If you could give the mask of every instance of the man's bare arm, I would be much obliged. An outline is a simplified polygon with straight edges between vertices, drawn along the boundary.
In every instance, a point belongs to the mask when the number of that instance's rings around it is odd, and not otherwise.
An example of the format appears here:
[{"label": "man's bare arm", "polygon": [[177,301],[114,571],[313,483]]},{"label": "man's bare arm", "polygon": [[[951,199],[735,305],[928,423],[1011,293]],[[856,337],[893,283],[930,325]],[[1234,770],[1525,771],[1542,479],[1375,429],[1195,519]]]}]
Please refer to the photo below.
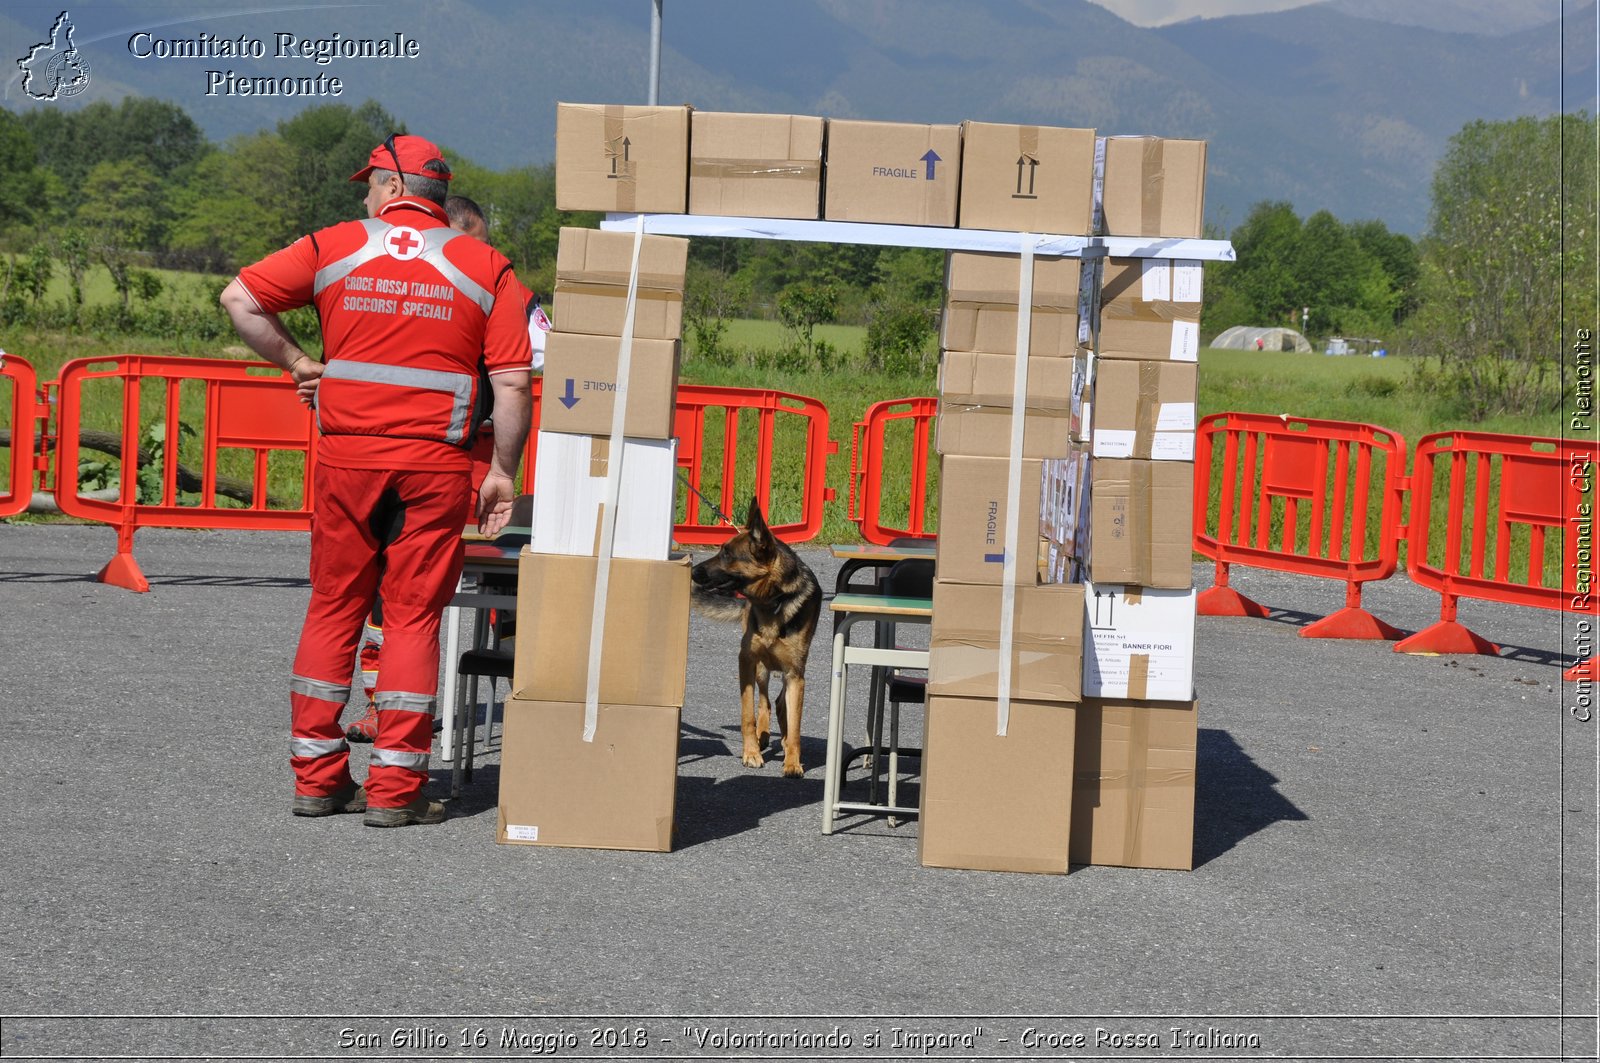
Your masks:
[{"label": "man's bare arm", "polygon": [[323,372],[323,365],[305,353],[296,343],[277,315],[263,311],[240,282],[235,278],[222,292],[219,301],[245,345],[266,360],[290,373],[297,384],[301,400],[310,403],[315,393],[316,382]]},{"label": "man's bare arm", "polygon": [[523,370],[496,374],[490,377],[494,398],[492,418],[494,433],[494,453],[489,470],[480,489],[477,514],[480,532],[485,535],[496,535],[507,525],[514,499],[514,477],[524,449],[531,421],[530,373]]}]

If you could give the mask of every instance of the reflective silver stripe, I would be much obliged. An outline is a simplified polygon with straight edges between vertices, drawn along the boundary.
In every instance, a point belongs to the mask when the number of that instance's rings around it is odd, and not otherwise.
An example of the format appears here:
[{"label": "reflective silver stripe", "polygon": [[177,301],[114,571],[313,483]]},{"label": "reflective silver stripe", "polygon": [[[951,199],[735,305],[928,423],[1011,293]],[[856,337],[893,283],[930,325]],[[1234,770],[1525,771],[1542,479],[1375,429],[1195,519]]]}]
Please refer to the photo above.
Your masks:
[{"label": "reflective silver stripe", "polygon": [[379,691],[374,698],[377,709],[415,712],[433,715],[435,704],[434,696],[402,691]]},{"label": "reflective silver stripe", "polygon": [[327,362],[322,379],[342,379],[385,384],[451,393],[453,397],[450,420],[445,436],[445,442],[458,444],[464,441],[472,403],[472,390],[476,381],[474,376],[463,373],[354,361],[344,357]]},{"label": "reflective silver stripe", "polygon": [[370,764],[403,768],[419,771],[426,771],[429,763],[429,752],[408,752],[381,748],[374,746],[371,755]]},{"label": "reflective silver stripe", "polygon": [[366,219],[360,223],[368,232],[366,243],[355,252],[318,270],[314,277],[314,294],[319,294],[329,285],[341,281],[358,267],[378,257],[386,255],[383,240],[391,226],[387,223],[376,219]]},{"label": "reflective silver stripe", "polygon": [[341,686],[337,684],[292,674],[289,685],[291,692],[318,699],[343,703],[348,700],[351,687],[347,684]]},{"label": "reflective silver stripe", "polygon": [[479,285],[458,267],[447,259],[443,252],[445,244],[464,235],[449,228],[435,228],[422,231],[425,247],[418,257],[432,266],[452,285],[477,304],[486,317],[490,314],[494,301],[493,293]]},{"label": "reflective silver stripe", "polygon": [[291,756],[313,758],[327,756],[347,751],[349,747],[344,738],[330,739],[315,739],[292,737],[290,745]]},{"label": "reflective silver stripe", "polygon": [[[424,248],[416,257],[431,266],[447,281],[481,309],[486,316],[491,312],[494,302],[494,294],[476,282],[446,257],[443,250],[446,243],[464,235],[449,228],[432,228],[419,231],[424,241]],[[384,242],[392,225],[379,219],[366,219],[360,223],[367,231],[367,241],[359,250],[318,270],[314,278],[314,294],[320,294],[327,286],[341,281],[361,265],[387,254]]]}]

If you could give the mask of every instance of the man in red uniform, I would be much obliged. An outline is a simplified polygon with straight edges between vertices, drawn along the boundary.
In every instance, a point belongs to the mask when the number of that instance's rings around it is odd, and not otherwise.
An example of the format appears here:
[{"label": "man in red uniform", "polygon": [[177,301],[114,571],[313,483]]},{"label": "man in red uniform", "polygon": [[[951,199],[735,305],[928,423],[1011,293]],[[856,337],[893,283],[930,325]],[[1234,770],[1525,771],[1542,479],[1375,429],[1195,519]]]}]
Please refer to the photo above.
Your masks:
[{"label": "man in red uniform", "polygon": [[[289,372],[305,396],[314,397],[319,432],[310,567],[312,593],[290,680],[291,764],[297,781],[292,813],[306,817],[365,810],[365,824],[380,827],[441,822],[445,807],[424,797],[437,689],[440,620],[463,567],[459,522],[470,492],[469,459],[480,358],[487,367],[493,392],[494,458],[477,496],[479,528],[495,535],[509,518],[515,472],[529,425],[529,347],[521,284],[500,252],[450,228],[442,205],[451,174],[437,147],[419,136],[390,136],[351,180],[367,183],[367,219],[325,228],[241,271],[220,298],[242,339],[258,354]],[[387,629],[380,663],[379,726],[364,788],[349,774],[349,749],[337,719],[348,698],[357,640],[380,586]],[[301,351],[277,316],[283,310],[314,303],[324,338],[324,364]]]}]

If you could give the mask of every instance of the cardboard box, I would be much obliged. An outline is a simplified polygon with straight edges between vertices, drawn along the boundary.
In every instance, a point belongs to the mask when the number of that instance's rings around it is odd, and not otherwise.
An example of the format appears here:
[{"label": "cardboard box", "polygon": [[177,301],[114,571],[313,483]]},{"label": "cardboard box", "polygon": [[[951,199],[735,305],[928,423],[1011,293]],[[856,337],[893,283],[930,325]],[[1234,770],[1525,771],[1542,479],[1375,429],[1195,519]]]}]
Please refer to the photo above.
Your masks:
[{"label": "cardboard box", "polygon": [[[612,704],[681,706],[685,695],[691,567],[687,556],[666,562],[616,558],[611,562],[601,661],[599,699]],[[512,683],[513,697],[540,701],[585,702],[597,562],[596,557],[526,552],[519,559],[515,660]]]},{"label": "cardboard box", "polygon": [[1026,125],[1009,125],[967,121],[962,124],[962,174],[959,218],[961,228],[1078,235],[1091,233],[1096,143],[1095,130]]},{"label": "cardboard box", "polygon": [[[1015,698],[1045,702],[1076,702],[1081,697],[1083,585],[1079,584],[1016,587],[1012,640],[1011,694]],[[927,692],[931,695],[996,697],[1000,651],[1001,587],[936,581],[933,590],[933,612]]]},{"label": "cardboard box", "polygon": [[[537,439],[530,548],[536,552],[596,555],[612,447],[609,437],[539,431]],[[671,551],[676,483],[676,440],[622,439],[623,464],[612,554],[617,557],[665,561]]]},{"label": "cardboard box", "polygon": [[1089,565],[1090,579],[1097,583],[1130,583],[1149,588],[1180,589],[1192,586],[1192,516],[1194,481],[1194,463],[1101,458],[1090,461],[1092,510]]},{"label": "cardboard box", "polygon": [[1105,235],[1198,238],[1203,236],[1206,141],[1119,136],[1102,138],[1096,149],[1103,175],[1097,211],[1098,231]]},{"label": "cardboard box", "polygon": [[1097,354],[1102,359],[1146,359],[1197,362],[1202,301],[1201,263],[1189,260],[1139,259],[1112,259],[1102,266],[1098,321]]},{"label": "cardboard box", "polygon": [[[1008,462],[1006,458],[944,455],[940,464],[940,527],[936,550],[936,571],[938,579],[969,583],[999,584],[1003,578],[1004,553],[1010,538],[1005,514]],[[1036,549],[1043,464],[1038,460],[1022,461],[1022,487],[1019,504],[1020,549]],[[1032,583],[1036,558],[1031,556],[1017,561],[1018,582]]]},{"label": "cardboard box", "polygon": [[1069,859],[1075,715],[1074,705],[1011,700],[1007,736],[996,735],[996,704],[993,700],[931,696],[927,699],[918,855],[923,866],[1059,874],[1066,873]]},{"label": "cardboard box", "polygon": [[496,840],[500,843],[670,852],[673,839],[680,709],[674,706],[601,704],[594,741],[583,742],[584,704],[509,699],[505,701]]},{"label": "cardboard box", "polygon": [[1085,585],[1084,696],[1139,700],[1190,701],[1194,699],[1193,662],[1196,591],[1190,590],[1164,590],[1123,585],[1090,583]]},{"label": "cardboard box", "polygon": [[1087,423],[1092,455],[1097,458],[1135,458],[1162,461],[1193,461],[1196,417],[1197,367],[1194,363],[1136,360],[1104,359],[1094,363],[1092,402],[1084,404],[1082,418]]},{"label": "cardboard box", "polygon": [[[968,352],[945,352],[941,359],[939,387],[943,399],[936,428],[936,449],[941,453],[986,456],[1009,456],[1011,441],[1011,407],[1017,361],[1016,356]],[[1070,435],[1070,391],[1071,363],[1061,359],[1029,359],[1024,416],[1023,456],[1030,458],[1063,457]]]},{"label": "cardboard box", "polygon": [[[950,252],[946,262],[946,295],[941,344],[945,350],[1002,354],[1016,354],[1020,269],[1020,256],[969,252]],[[1080,263],[1077,258],[1040,256],[1035,258],[1028,353],[1035,358],[1070,358],[1074,353],[1079,329]]]},{"label": "cardboard box", "polygon": [[556,206],[563,211],[646,212],[681,214],[686,210],[690,108],[683,106],[635,106],[562,103],[557,104],[556,169]]},{"label": "cardboard box", "polygon": [[[620,337],[625,323],[634,234],[565,227],[560,230],[552,312],[562,332]],[[680,338],[688,239],[645,234],[641,243],[633,332],[635,338],[674,340]]]},{"label": "cardboard box", "polygon": [[817,219],[820,215],[824,120],[819,117],[696,111],[692,116],[688,206],[689,214],[802,219]]},{"label": "cardboard box", "polygon": [[1070,855],[1072,863],[1189,870],[1193,862],[1197,737],[1197,704],[1117,700],[1089,698],[1079,705],[1076,715],[1074,786]]},{"label": "cardboard box", "polygon": [[960,177],[960,127],[956,125],[928,125],[835,119],[828,122],[824,190],[824,218],[830,220],[949,227],[956,226]]},{"label": "cardboard box", "polygon": [[[548,334],[540,412],[540,427],[552,431],[581,434],[610,435],[621,340],[615,336],[589,336],[557,330]],[[677,340],[635,339],[632,344],[624,436],[665,440],[675,435],[675,406],[681,343]]]}]

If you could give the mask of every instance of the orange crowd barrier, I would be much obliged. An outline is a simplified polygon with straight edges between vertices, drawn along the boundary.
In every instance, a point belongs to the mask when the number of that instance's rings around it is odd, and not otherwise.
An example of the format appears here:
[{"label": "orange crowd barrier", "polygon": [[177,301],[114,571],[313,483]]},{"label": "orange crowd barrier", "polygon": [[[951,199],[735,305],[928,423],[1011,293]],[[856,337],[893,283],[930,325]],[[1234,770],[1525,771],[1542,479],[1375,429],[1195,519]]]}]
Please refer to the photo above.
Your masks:
[{"label": "orange crowd barrier", "polygon": [[47,426],[49,406],[38,401],[36,374],[27,359],[0,351],[0,389],[9,389],[9,397],[0,392],[0,409],[9,411],[10,442],[6,450],[7,473],[0,485],[0,519],[25,512],[31,501],[38,449],[35,442],[36,430]]},{"label": "orange crowd barrier", "polygon": [[[934,538],[936,532],[927,526],[929,438],[939,405],[936,397],[915,397],[874,403],[853,426],[847,517],[857,525],[863,538],[869,542],[885,545],[898,538]],[[902,526],[885,525],[883,477],[890,428],[909,421],[911,457],[906,523]]]},{"label": "orange crowd barrier", "polygon": [[[1197,425],[1194,503],[1194,550],[1216,562],[1215,585],[1197,597],[1199,614],[1266,616],[1267,610],[1228,586],[1229,565],[1236,563],[1345,581],[1347,602],[1342,609],[1300,630],[1305,638],[1398,639],[1402,632],[1361,608],[1361,585],[1390,576],[1397,570],[1406,446],[1400,434],[1368,424],[1229,412],[1207,416]],[[1210,512],[1212,476],[1220,474],[1220,498],[1216,514]]]},{"label": "orange crowd barrier", "polygon": [[[1427,435],[1416,445],[1406,572],[1414,582],[1441,594],[1441,620],[1395,645],[1396,652],[1497,654],[1500,648],[1457,621],[1457,603],[1463,598],[1596,615],[1596,600],[1589,583],[1592,570],[1592,445],[1557,439],[1470,432],[1446,432]],[[1581,652],[1585,659],[1567,673],[1568,680],[1592,676],[1592,652]],[[1445,525],[1442,547],[1435,545],[1431,532],[1437,522]]]},{"label": "orange crowd barrier", "polygon": [[[117,553],[98,574],[99,580],[142,592],[150,588],[131,551],[136,530],[151,526],[254,530],[304,530],[309,528],[314,442],[311,417],[287,375],[266,363],[163,356],[121,355],[73,360],[63,367],[57,384],[56,501],[65,514],[115,526],[118,537]],[[111,502],[80,496],[76,479],[85,433],[100,430],[120,452],[114,483],[119,495]],[[272,506],[267,489],[269,464],[291,461],[299,496]]]},{"label": "orange crowd barrier", "polygon": [[[729,520],[742,520],[750,496],[760,501],[774,535],[787,543],[807,542],[821,531],[824,504],[836,496],[827,483],[827,463],[838,446],[829,439],[829,416],[826,407],[816,399],[768,389],[683,385],[678,388],[675,429],[678,440],[677,462],[686,484],[683,520],[674,526],[674,539],[685,544],[721,544],[738,531]],[[775,480],[778,455],[798,446],[803,462],[798,472],[783,470]],[[720,462],[710,477],[705,464],[714,452],[707,447],[708,431],[720,431]],[[787,521],[777,519],[774,510],[787,514],[792,506],[798,507],[797,518]]]}]

